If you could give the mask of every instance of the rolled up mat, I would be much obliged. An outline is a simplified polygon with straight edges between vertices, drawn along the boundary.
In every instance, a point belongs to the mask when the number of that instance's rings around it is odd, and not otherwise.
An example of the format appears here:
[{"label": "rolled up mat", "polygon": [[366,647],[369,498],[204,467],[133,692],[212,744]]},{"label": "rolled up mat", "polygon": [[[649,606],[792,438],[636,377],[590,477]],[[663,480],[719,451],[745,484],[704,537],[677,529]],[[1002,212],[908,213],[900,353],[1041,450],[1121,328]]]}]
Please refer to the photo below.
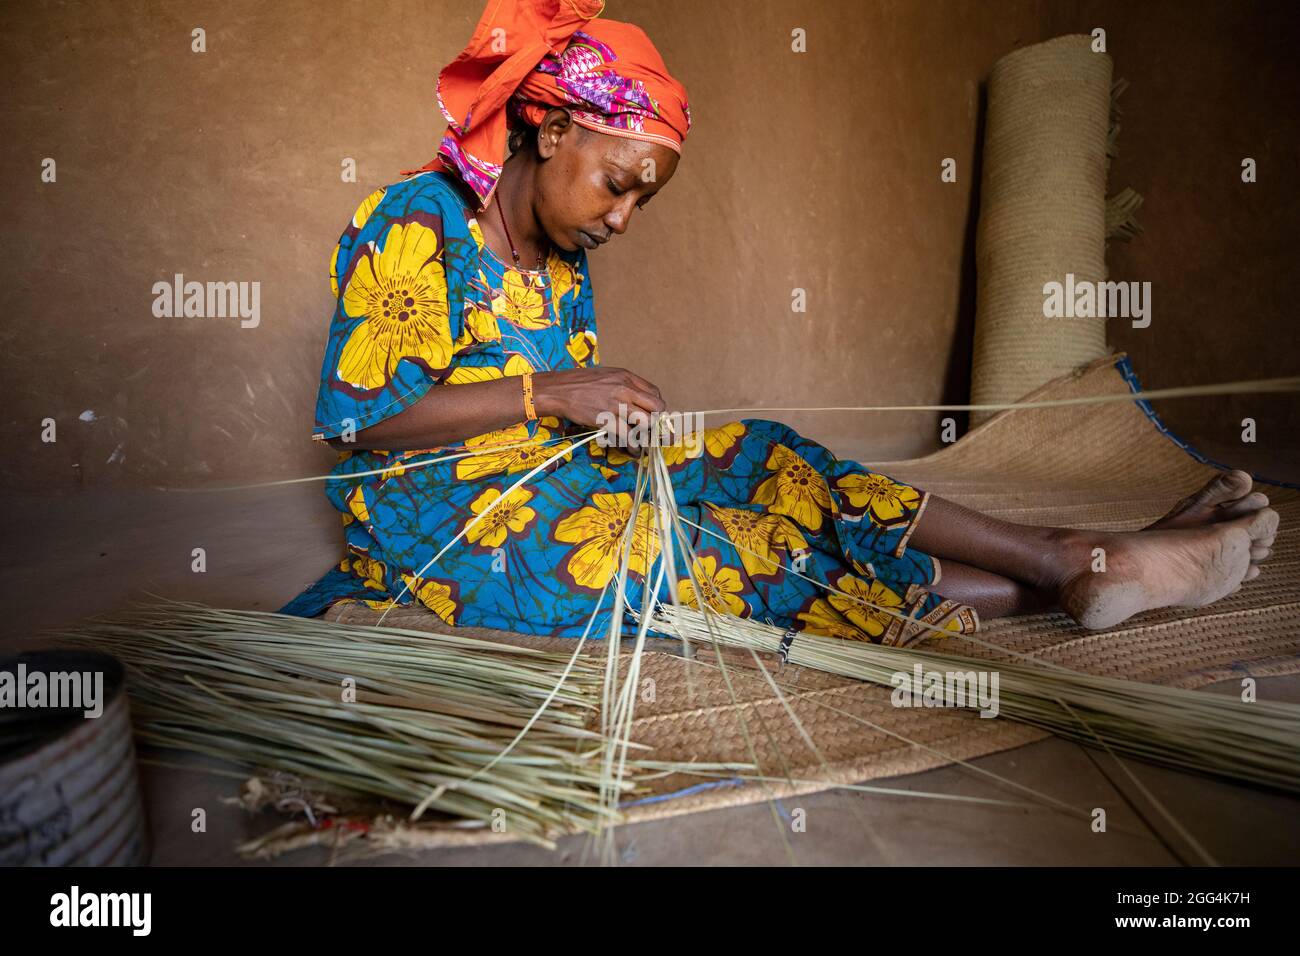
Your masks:
[{"label": "rolled up mat", "polygon": [[[1048,318],[1043,315],[1045,282],[1065,283],[1068,272],[1079,282],[1105,280],[1107,146],[1110,121],[1112,63],[1108,54],[1092,52],[1090,36],[1062,36],[1006,55],[995,64],[988,85],[988,102],[976,254],[977,295],[972,381],[972,404],[1012,402],[1051,380],[1107,354],[1104,318]],[[973,413],[972,425],[990,416],[986,413]]]}]

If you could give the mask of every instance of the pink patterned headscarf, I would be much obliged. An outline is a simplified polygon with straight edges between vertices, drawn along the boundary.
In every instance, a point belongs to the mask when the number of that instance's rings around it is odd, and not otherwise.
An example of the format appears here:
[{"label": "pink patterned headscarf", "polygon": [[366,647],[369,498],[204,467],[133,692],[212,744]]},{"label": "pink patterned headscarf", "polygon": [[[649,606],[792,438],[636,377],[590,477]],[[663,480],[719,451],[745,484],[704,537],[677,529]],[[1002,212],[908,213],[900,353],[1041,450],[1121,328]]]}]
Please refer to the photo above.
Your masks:
[{"label": "pink patterned headscarf", "polygon": [[577,124],[603,133],[659,143],[679,153],[691,123],[685,88],[671,76],[654,46],[640,27],[616,21],[592,19],[604,9],[601,0],[490,0],[466,49],[439,74],[438,103],[449,124],[435,159],[421,168],[402,171],[407,174],[439,169],[457,174],[487,208],[500,176],[509,128],[540,124],[548,109],[567,106]]}]

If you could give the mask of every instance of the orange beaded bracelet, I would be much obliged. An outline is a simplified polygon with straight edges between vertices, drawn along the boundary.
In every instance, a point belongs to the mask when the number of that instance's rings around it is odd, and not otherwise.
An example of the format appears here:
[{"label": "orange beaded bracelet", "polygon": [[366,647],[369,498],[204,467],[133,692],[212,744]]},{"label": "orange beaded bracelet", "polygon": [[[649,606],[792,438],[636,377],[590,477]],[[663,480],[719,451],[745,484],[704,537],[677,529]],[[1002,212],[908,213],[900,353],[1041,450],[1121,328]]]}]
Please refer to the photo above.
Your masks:
[{"label": "orange beaded bracelet", "polygon": [[525,411],[528,420],[535,420],[539,417],[536,411],[533,400],[533,394],[532,373],[524,373],[522,376],[523,398]]}]

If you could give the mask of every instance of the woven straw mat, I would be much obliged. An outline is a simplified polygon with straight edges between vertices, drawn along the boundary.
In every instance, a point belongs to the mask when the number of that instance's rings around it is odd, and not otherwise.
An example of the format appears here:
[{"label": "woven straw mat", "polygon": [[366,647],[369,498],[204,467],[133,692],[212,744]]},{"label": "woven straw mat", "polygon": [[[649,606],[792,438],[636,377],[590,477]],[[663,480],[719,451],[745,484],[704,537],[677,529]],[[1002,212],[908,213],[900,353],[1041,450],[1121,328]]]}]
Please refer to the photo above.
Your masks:
[{"label": "woven straw mat", "polygon": [[[656,681],[653,702],[638,701],[632,738],[653,748],[651,760],[747,763],[751,759],[741,733],[742,715],[765,775],[806,782],[699,786],[706,778],[678,774],[652,782],[652,795],[671,797],[633,805],[627,815],[631,822],[822,790],[830,786],[906,774],[1013,748],[1048,736],[1047,732],[1003,719],[981,719],[972,711],[894,708],[889,689],[797,667],[778,669],[769,655],[770,669],[826,763],[814,757],[744,651],[725,651],[736,693],[734,701],[721,680],[713,650],[702,648],[694,665],[681,659],[675,641],[654,641],[643,659],[643,675]],[[1152,521],[1214,474],[1159,432],[1134,402],[1005,411],[943,450],[921,459],[872,465],[881,472],[1010,522],[1130,531]],[[1265,486],[1282,520],[1273,555],[1257,579],[1208,609],[1148,612],[1106,632],[1088,632],[1056,613],[983,622],[980,640],[1089,673],[1190,689],[1237,676],[1300,673],[1300,492]],[[1036,390],[1026,401],[1130,392],[1108,356]],[[478,628],[457,628],[456,633],[572,653],[572,642]],[[437,616],[417,608],[397,608],[385,624],[437,632],[449,630]],[[345,623],[374,624],[379,614],[364,607],[335,607],[326,617]],[[944,640],[942,650],[973,657],[996,658],[997,652],[959,638]],[[838,710],[884,728],[878,731]],[[597,641],[591,653],[605,653]]]}]

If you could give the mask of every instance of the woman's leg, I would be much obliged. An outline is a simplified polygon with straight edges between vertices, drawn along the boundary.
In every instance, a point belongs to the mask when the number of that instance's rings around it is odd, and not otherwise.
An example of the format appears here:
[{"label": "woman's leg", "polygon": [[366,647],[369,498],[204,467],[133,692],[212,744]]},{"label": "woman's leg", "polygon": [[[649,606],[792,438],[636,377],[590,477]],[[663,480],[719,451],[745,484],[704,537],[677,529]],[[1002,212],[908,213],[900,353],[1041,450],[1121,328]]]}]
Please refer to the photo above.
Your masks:
[{"label": "woman's leg", "polygon": [[1054,609],[1056,602],[1053,594],[990,571],[952,560],[941,560],[941,579],[932,589],[946,598],[974,608],[982,620],[1044,612]]},{"label": "woman's leg", "polygon": [[[1258,564],[1268,556],[1277,526],[1277,515],[1249,493],[1249,475],[1242,495],[1239,476],[1226,482],[1219,476],[1150,529],[1131,533],[1095,532],[1012,524],[931,495],[910,545],[942,560],[943,578],[937,590],[946,597],[968,603],[989,617],[1058,605],[1088,628],[1110,627],[1140,611],[1169,606],[1204,606],[1225,596],[1259,573]],[[993,575],[988,577],[963,571],[957,564]]]}]

